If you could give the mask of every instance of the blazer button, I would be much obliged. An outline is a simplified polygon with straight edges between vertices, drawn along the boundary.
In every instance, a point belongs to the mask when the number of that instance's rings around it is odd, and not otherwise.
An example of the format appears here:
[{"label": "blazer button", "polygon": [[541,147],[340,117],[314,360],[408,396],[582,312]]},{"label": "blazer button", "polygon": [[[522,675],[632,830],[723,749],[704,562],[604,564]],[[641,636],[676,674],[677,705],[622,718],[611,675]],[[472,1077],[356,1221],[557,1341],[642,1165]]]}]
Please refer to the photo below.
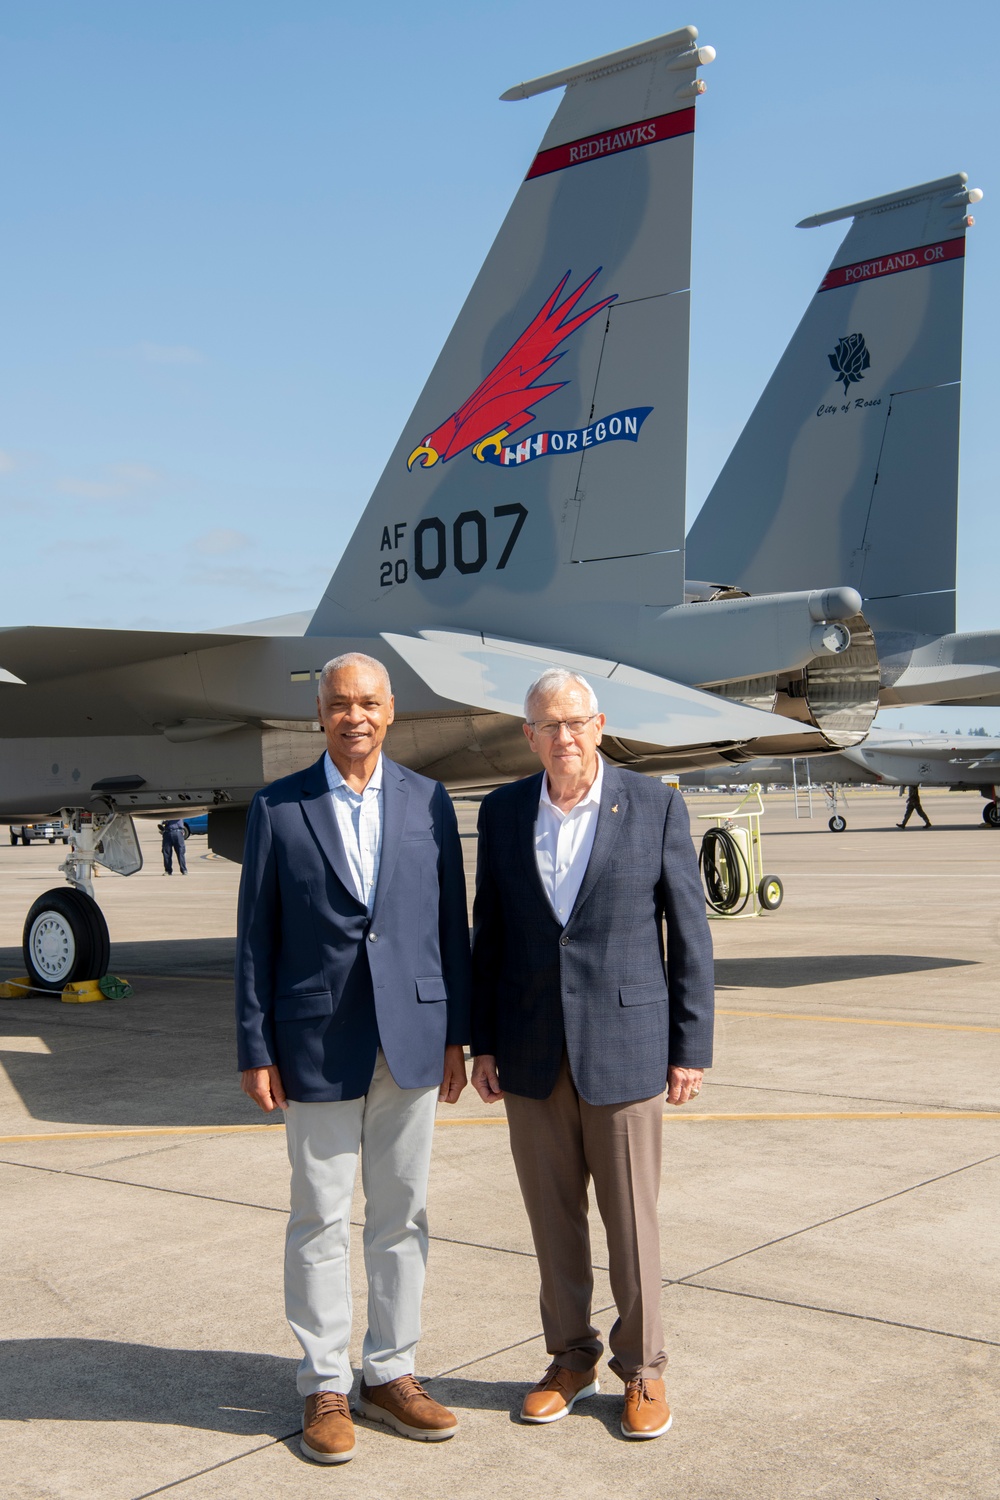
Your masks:
[{"label": "blazer button", "polygon": [[562,936],[560,940],[561,946],[566,946],[569,944],[570,940],[568,936]]},{"label": "blazer button", "polygon": [[369,942],[374,943],[378,941],[378,935],[374,932],[370,932],[368,935]]}]

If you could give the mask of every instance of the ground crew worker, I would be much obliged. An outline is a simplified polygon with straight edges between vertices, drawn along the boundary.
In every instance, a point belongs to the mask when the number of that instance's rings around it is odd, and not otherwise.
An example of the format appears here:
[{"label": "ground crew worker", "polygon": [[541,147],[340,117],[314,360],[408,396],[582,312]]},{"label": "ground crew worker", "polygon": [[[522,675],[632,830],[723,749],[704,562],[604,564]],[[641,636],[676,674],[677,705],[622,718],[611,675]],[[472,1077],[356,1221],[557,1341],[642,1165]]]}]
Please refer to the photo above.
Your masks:
[{"label": "ground crew worker", "polygon": [[185,829],[183,820],[175,819],[166,821],[159,825],[162,835],[162,850],[165,875],[172,875],[172,855],[176,852],[180,874],[186,875]]},{"label": "ground crew worker", "polygon": [[905,828],[910,817],[915,812],[922,818],[925,828],[932,826],[921,804],[919,796],[919,785],[912,785],[907,788],[907,803],[902,821],[896,825],[900,828]]}]

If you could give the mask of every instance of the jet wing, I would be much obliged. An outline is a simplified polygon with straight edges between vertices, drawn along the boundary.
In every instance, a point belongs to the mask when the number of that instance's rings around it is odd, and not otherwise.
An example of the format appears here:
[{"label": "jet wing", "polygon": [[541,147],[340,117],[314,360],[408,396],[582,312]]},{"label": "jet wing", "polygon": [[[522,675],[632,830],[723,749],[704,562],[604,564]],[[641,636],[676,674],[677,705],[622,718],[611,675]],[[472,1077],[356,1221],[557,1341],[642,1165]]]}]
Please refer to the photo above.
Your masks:
[{"label": "jet wing", "polygon": [[481,635],[441,631],[414,637],[382,632],[382,638],[438,696],[471,707],[521,718],[526,690],[547,667],[562,666],[578,673],[594,686],[611,735],[634,742],[671,748],[788,735],[789,720],[615,662],[543,647],[486,638]]},{"label": "jet wing", "polygon": [[84,672],[101,671],[184,654],[254,638],[226,633],[203,633],[26,626],[0,629],[0,682],[36,683],[58,679]]}]

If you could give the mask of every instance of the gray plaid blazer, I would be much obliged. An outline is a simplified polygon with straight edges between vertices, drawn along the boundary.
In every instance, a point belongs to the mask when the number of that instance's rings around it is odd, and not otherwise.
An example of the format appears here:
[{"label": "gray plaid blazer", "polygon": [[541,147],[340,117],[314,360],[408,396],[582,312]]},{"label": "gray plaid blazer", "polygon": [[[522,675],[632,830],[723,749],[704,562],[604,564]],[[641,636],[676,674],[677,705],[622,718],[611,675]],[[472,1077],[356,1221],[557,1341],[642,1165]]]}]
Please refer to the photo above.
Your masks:
[{"label": "gray plaid blazer", "polygon": [[472,1046],[474,1053],[495,1055],[502,1088],[512,1093],[542,1100],[552,1093],[565,1049],[578,1092],[589,1104],[607,1105],[650,1097],[665,1090],[668,1066],[706,1067],[711,1065],[714,1005],[712,945],[686,807],[680,794],[658,781],[606,763],[593,850],[579,894],[565,927],[560,926],[544,893],[535,862],[533,833],[543,773],[499,788],[484,799],[480,810],[477,891],[474,905]]}]

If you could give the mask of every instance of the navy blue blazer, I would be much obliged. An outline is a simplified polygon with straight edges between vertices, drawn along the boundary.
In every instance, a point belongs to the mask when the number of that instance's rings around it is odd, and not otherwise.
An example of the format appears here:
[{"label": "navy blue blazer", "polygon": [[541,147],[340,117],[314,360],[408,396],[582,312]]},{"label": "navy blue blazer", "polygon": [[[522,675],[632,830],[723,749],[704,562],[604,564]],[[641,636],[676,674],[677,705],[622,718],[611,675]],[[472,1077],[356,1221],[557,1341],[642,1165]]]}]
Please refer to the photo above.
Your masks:
[{"label": "navy blue blazer", "polygon": [[250,806],[239,900],[236,970],[239,1069],[277,1065],[290,1100],[315,1102],[358,1098],[368,1092],[380,1044],[393,1078],[401,1088],[423,1088],[441,1083],[445,1044],[464,1044],[469,1040],[470,961],[463,861],[454,808],[443,786],[383,757],[382,840],[379,873],[371,918],[354,889],[321,758],[311,768],[273,782],[257,794]]},{"label": "navy blue blazer", "polygon": [[606,763],[593,849],[579,894],[565,928],[554,915],[537,872],[533,837],[543,773],[499,788],[484,799],[480,810],[477,890],[474,908],[472,1043],[474,1053],[495,1055],[502,1089],[539,1100],[548,1097],[555,1085],[565,1048],[578,1093],[590,1104],[607,1105],[650,1097],[665,1090],[668,1066],[708,1067],[711,1063],[714,1007],[712,946],[687,811],[681,795],[658,781]]}]

